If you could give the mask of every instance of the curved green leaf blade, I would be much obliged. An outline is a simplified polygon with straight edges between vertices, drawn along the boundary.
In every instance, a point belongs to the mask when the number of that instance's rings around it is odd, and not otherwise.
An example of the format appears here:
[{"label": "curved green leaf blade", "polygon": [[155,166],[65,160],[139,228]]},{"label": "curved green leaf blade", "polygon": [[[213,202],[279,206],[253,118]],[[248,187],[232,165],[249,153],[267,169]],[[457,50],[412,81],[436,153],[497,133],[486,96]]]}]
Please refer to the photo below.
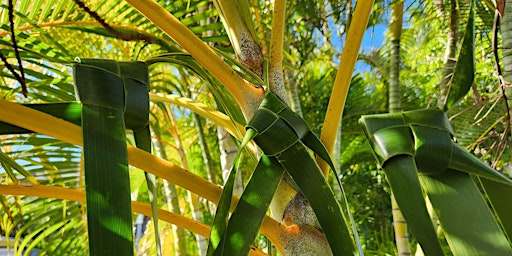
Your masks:
[{"label": "curved green leaf blade", "polygon": [[506,185],[502,183],[486,179],[480,178],[480,181],[485,191],[485,195],[486,195],[499,220],[502,227],[507,236],[508,236],[509,242],[512,242],[512,218],[509,216],[512,216],[512,209],[511,205],[512,199],[512,186]]},{"label": "curved green leaf blade", "polygon": [[449,245],[455,255],[512,255],[512,249],[509,242],[499,226],[476,185],[468,174],[455,171],[448,171],[439,175],[421,176],[420,177],[429,198],[433,206]]},{"label": "curved green leaf blade", "polygon": [[423,126],[437,129],[448,132],[448,133],[453,135],[454,133],[453,129],[445,112],[437,109],[422,109],[420,110],[409,111],[401,113],[405,122],[406,123],[413,126]]},{"label": "curved green leaf blade", "polygon": [[216,251],[215,255],[238,255],[242,256],[247,255],[262,223],[264,217],[267,211],[271,201],[284,173],[284,170],[276,158],[263,155],[260,160],[249,181],[229,220],[226,230],[226,234],[221,242],[221,244]]},{"label": "curved green leaf blade", "polygon": [[[421,112],[414,112],[398,113],[364,116],[359,120],[375,155],[385,172],[396,200],[404,217],[407,222],[411,232],[421,245],[426,255],[444,255],[435,230],[425,204],[424,196],[419,182],[417,164],[415,157],[420,159],[420,163],[430,172],[432,168],[437,171],[437,165],[431,166],[428,160],[421,160],[431,155],[429,149],[435,148],[447,142],[432,143],[426,139],[430,134],[431,128],[420,126],[423,122],[436,123],[431,120],[436,113]],[[445,131],[436,128],[435,132],[448,136],[448,146],[452,146],[449,134]],[[410,123],[415,124],[410,127]]]},{"label": "curved green leaf blade", "polygon": [[457,144],[453,143],[453,150],[452,159],[450,162],[449,167],[452,169],[463,172],[476,175],[483,178],[506,184],[512,187],[512,181],[508,178],[502,174],[490,167],[472,154],[468,152],[463,148]]},{"label": "curved green leaf blade", "polygon": [[447,132],[442,130],[424,126],[410,126],[414,136],[415,148],[415,159],[417,166],[419,172],[423,174],[437,174],[446,170],[451,160],[452,152],[452,143],[450,134]]},{"label": "curved green leaf blade", "polygon": [[[309,153],[304,142],[313,147],[315,153],[320,153],[332,167],[335,172],[334,166],[321,142],[312,133],[304,120],[288,108],[289,107],[272,92],[268,92],[252,120],[248,123],[247,127],[258,132],[254,140],[264,153],[270,156],[275,156],[294,181],[311,206],[317,217],[333,253],[337,255],[351,255],[355,253],[354,240],[350,233],[342,212],[318,165]],[[342,186],[335,173],[335,176],[342,191]],[[357,231],[354,227],[353,233],[357,237]],[[351,212],[347,206],[348,214]]]},{"label": "curved green leaf blade", "polygon": [[359,121],[368,140],[373,151],[374,156],[382,167],[388,159],[398,155],[414,155],[414,144],[411,136],[410,135],[410,128],[405,125],[405,121],[401,113],[393,113],[389,114],[383,114],[367,116],[362,116]]},{"label": "curved green leaf blade", "polygon": [[260,108],[255,114],[253,118],[247,126],[250,130],[254,130],[258,133],[254,138],[255,142],[266,155],[273,156],[277,155],[299,141],[299,139],[294,132],[286,122],[278,117],[275,113],[268,109],[264,108]]},{"label": "curved green leaf blade", "polygon": [[454,69],[453,76],[450,82],[450,86],[445,107],[445,110],[449,108],[461,100],[467,93],[471,87],[474,79],[475,69],[475,12],[474,1],[470,1],[471,5],[464,38],[463,39],[462,46]]},{"label": "curved green leaf blade", "polygon": [[249,129],[244,137],[243,141],[241,143],[239,150],[235,159],[235,162],[225,183],[217,208],[210,233],[210,236],[207,253],[208,256],[215,255],[219,255],[222,251],[223,244],[222,243],[225,238],[228,224],[229,212],[231,208],[234,185],[236,175],[241,159],[240,157],[242,150],[245,146],[256,135],[256,131]]},{"label": "curved green leaf blade", "polygon": [[[423,225],[430,222],[421,190],[418,184],[417,171],[425,175],[420,175],[421,180],[427,180],[424,184],[433,205],[439,215],[443,228],[449,227],[445,231],[450,245],[456,254],[465,255],[471,255],[482,254],[488,250],[500,255],[510,249],[505,236],[499,231],[499,227],[475,185],[468,174],[475,174],[489,182],[494,181],[510,185],[510,180],[490,167],[455,143],[452,139],[453,131],[447,117],[442,111],[434,110],[419,110],[397,114],[366,116],[361,119],[361,123],[378,159],[382,163],[388,179],[404,216],[409,224],[412,233],[417,238],[425,252],[430,249],[425,247],[424,241],[434,242],[435,231],[430,227],[422,227],[430,230],[430,238],[420,238],[426,234],[418,230],[420,217],[412,217],[415,209],[421,209]],[[485,234],[479,242],[466,233],[478,233],[479,228],[474,229],[468,228],[464,229],[460,226],[479,226],[481,222],[486,224],[488,229],[481,229]],[[479,213],[460,221],[461,212],[470,212],[470,209]],[[496,235],[499,245],[495,248],[488,244]],[[426,254],[436,255],[443,252],[431,251]],[[396,162],[403,162],[404,166],[397,165],[393,167]],[[434,249],[438,246],[433,243],[429,245]],[[496,206],[502,206],[503,200]],[[470,242],[473,247],[466,245]],[[484,237],[489,233],[491,237]],[[413,154],[410,153],[413,145]],[[439,180],[436,184],[433,180]]]},{"label": "curved green leaf blade", "polygon": [[416,169],[416,164],[412,156],[402,155],[393,158],[387,161],[383,167],[386,177],[389,182],[396,200],[411,232],[420,244],[426,255],[444,255],[431,219],[427,209]]},{"label": "curved green leaf blade", "polygon": [[84,143],[84,160],[86,192],[87,215],[90,251],[91,255],[133,255],[132,217],[126,139],[124,116],[124,88],[123,81],[119,76],[119,67],[116,61],[89,59],[84,59],[78,64],[74,66],[74,73],[78,94],[83,104],[82,113],[82,124]]},{"label": "curved green leaf blade", "polygon": [[302,142],[305,145],[310,149],[330,166],[337,181],[340,187],[340,190],[343,190],[340,182],[337,175],[335,167],[330,157],[328,152],[323,144],[320,140],[310,129],[304,119],[290,109],[278,96],[271,92],[268,92],[263,102],[260,109],[265,109],[267,108],[276,114],[280,118],[286,122],[296,135]]},{"label": "curved green leaf blade", "polygon": [[[128,61],[124,62],[119,62],[120,74],[123,79],[125,94],[125,106],[124,117],[125,127],[133,130],[134,134],[135,143],[137,147],[147,152],[151,153],[151,137],[149,125],[149,76],[147,63],[135,61]],[[160,234],[158,226],[158,203],[156,181],[156,175],[146,172],[144,172],[148,188],[149,198],[151,206],[156,246],[156,252],[158,256],[162,255],[162,251],[160,238]]]}]

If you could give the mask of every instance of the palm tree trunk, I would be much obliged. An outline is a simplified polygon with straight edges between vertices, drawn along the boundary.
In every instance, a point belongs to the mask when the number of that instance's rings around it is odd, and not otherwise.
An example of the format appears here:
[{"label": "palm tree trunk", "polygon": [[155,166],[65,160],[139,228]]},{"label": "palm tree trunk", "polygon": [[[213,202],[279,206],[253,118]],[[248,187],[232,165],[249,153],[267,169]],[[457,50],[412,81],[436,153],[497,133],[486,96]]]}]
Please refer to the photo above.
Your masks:
[{"label": "palm tree trunk", "polygon": [[[222,127],[218,126],[217,129],[217,135],[219,143],[220,156],[220,160],[222,172],[223,181],[227,180],[236,156],[238,149],[237,145],[234,143],[233,139],[229,133]],[[236,177],[233,193],[239,196],[243,193],[243,186],[241,172],[237,172]]]},{"label": "palm tree trunk", "polygon": [[[166,202],[168,206],[170,211],[181,215],[181,210],[179,204],[179,200],[175,184],[171,183],[164,179],[163,182],[164,193],[166,198]],[[174,241],[175,252],[177,256],[182,256],[186,255],[186,247],[185,230],[175,225],[172,225],[172,229],[173,235],[177,238]],[[161,159],[166,159],[165,157]]]},{"label": "palm tree trunk", "polygon": [[288,101],[291,109],[295,112],[302,117],[303,116],[299,95],[296,81],[294,78],[294,71],[290,69],[285,73],[285,81],[287,89]]},{"label": "palm tree trunk", "polygon": [[[392,9],[390,27],[389,26],[391,40],[389,86],[389,112],[392,113],[401,111],[401,106],[400,81],[399,77],[400,67],[400,40],[402,27],[403,9],[404,1],[399,1],[394,3]],[[398,255],[411,255],[409,239],[407,232],[407,226],[404,218],[400,210],[393,194],[391,196],[393,223],[395,233],[395,237]]]},{"label": "palm tree trunk", "polygon": [[447,39],[447,45],[445,54],[444,65],[442,71],[442,78],[440,83],[440,87],[441,91],[438,97],[437,107],[443,108],[446,103],[446,99],[449,87],[449,83],[451,79],[456,62],[457,47],[458,33],[458,13],[456,0],[450,0],[450,26]]},{"label": "palm tree trunk", "polygon": [[[168,182],[167,180],[163,179],[163,184],[166,201],[170,211],[181,215],[181,211],[177,194],[176,187],[173,183]],[[186,255],[186,246],[185,231],[181,228],[175,225],[172,225],[172,231],[175,238],[174,240],[175,254],[181,256]],[[165,146],[161,142],[161,138],[160,131],[158,127],[153,127],[157,129],[152,129],[153,135],[153,143],[157,156],[167,161],[167,155],[165,151]]]},{"label": "palm tree trunk", "polygon": [[400,102],[401,100],[399,72],[400,74],[400,40],[402,27],[403,13],[403,1],[398,1],[393,4],[392,9],[390,25],[389,29],[390,35],[391,46],[390,53],[390,60],[389,83],[389,113],[397,112],[401,111],[401,106]]},{"label": "palm tree trunk", "polygon": [[219,0],[215,0],[214,3],[226,28],[231,43],[238,59],[243,65],[259,76],[263,78],[263,63],[264,59],[259,45],[256,40],[256,32],[252,23],[252,18],[250,17],[249,2],[247,1]]},{"label": "palm tree trunk", "polygon": [[506,0],[505,5],[504,14],[502,15],[501,24],[502,47],[503,59],[503,74],[504,86],[503,90],[506,101],[506,105],[508,110],[508,114],[509,126],[511,121],[512,111],[511,109],[512,105],[512,0]]}]

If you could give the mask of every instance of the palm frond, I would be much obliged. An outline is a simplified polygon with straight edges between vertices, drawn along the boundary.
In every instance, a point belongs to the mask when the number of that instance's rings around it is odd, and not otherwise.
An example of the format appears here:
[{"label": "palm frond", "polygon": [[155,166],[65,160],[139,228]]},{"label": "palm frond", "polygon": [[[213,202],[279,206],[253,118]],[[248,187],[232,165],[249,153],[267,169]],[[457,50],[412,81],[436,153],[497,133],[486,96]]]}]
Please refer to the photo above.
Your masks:
[{"label": "palm frond", "polygon": [[[85,224],[83,220],[83,205],[77,202],[52,199],[11,196],[5,196],[10,206],[3,214],[2,219],[8,211],[12,212],[16,227],[15,230],[3,229],[6,234],[15,236],[19,247],[29,250],[37,248],[48,254],[67,254],[86,255],[88,246],[80,242],[86,239],[85,230]],[[14,135],[2,137],[2,147],[11,149],[5,153],[13,159],[24,159],[16,161],[27,170],[42,184],[58,184],[63,187],[74,188],[81,188],[79,175],[80,149],[75,146],[47,136],[37,135]],[[21,184],[27,184],[19,173],[17,177]],[[23,208],[15,208],[19,201]],[[5,172],[1,179],[6,183]],[[58,229],[58,231],[49,232],[53,229]],[[42,232],[45,228],[49,231]]]}]

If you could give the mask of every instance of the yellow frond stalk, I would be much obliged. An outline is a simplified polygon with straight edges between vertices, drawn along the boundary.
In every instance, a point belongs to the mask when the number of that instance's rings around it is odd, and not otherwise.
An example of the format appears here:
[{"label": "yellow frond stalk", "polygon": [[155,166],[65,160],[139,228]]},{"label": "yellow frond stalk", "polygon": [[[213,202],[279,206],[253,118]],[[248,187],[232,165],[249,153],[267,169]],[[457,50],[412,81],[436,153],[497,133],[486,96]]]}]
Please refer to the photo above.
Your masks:
[{"label": "yellow frond stalk", "polygon": [[264,96],[264,90],[254,86],[245,80],[240,76],[211,49],[192,32],[186,27],[176,18],[156,2],[152,0],[127,0],[131,5],[155,24],[164,32],[171,37],[217,78],[228,90],[234,96],[247,118],[251,118],[253,113],[263,98]]},{"label": "yellow frond stalk", "polygon": [[[349,89],[350,83],[357,59],[362,40],[374,1],[370,0],[368,1],[358,1],[354,12],[352,21],[347,33],[345,45],[342,52],[340,63],[329,102],[320,138],[323,143],[330,154],[332,154],[334,148],[338,127],[339,127]],[[325,177],[327,177],[328,173],[328,165],[318,157],[317,160]]]},{"label": "yellow frond stalk", "polygon": [[[245,128],[240,124],[236,122],[221,112],[209,107],[202,103],[195,101],[191,99],[175,95],[171,95],[157,94],[150,93],[150,100],[154,102],[162,102],[169,103],[186,108],[199,115],[212,121],[219,126],[223,127],[223,128],[240,141],[242,140],[245,135]],[[256,152],[256,148],[254,144],[250,143],[248,147],[252,152]]]},{"label": "yellow frond stalk", "polygon": [[0,99],[0,121],[1,121],[27,129],[38,133],[48,135],[66,142],[82,146],[83,142],[81,128],[78,126],[53,116],[6,100]]},{"label": "yellow frond stalk", "polygon": [[[0,194],[8,195],[29,196],[33,196],[47,198],[51,198],[63,200],[76,201],[81,203],[85,203],[85,192],[81,190],[77,190],[73,189],[54,186],[37,185],[33,186],[11,185],[0,185]],[[162,209],[159,209],[159,219],[160,219],[169,223],[174,224],[205,237],[209,237],[210,228],[208,225],[201,223],[183,216],[172,213]],[[151,206],[148,204],[135,201],[132,201],[132,207],[133,211],[148,216],[152,216],[151,210]]]},{"label": "yellow frond stalk", "polygon": [[[188,171],[138,148],[128,145],[128,156],[129,164],[133,166],[167,180],[192,192],[214,203],[218,203],[222,189],[221,187],[206,180]],[[25,106],[0,99],[0,121],[21,127],[32,131],[59,139],[79,146],[83,146],[81,127],[50,115],[30,108]],[[268,216],[264,219],[261,230],[278,248],[282,248],[280,241],[280,237],[282,225]],[[85,192],[76,190],[76,192],[68,193],[58,192],[42,192],[43,197],[60,198],[64,195],[74,197],[69,199],[77,201],[78,194]],[[29,187],[23,186],[12,187],[9,191],[0,189],[0,194],[10,194],[14,193],[18,190],[39,187],[39,185]],[[238,200],[238,198],[233,198],[233,206]],[[86,200],[84,194],[82,200]],[[148,213],[151,211],[149,205]]]}]

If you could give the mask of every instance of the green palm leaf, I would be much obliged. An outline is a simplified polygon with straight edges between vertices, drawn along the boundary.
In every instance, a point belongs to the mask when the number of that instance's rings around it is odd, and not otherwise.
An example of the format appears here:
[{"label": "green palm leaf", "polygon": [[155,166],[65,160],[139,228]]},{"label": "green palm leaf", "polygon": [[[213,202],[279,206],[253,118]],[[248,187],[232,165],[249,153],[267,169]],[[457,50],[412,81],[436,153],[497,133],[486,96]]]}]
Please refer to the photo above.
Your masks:
[{"label": "green palm leaf", "polygon": [[[341,210],[330,188],[315,161],[307,150],[306,145],[314,147],[315,152],[325,157],[326,150],[300,117],[294,113],[273,93],[269,91],[255,115],[247,127],[248,133],[244,139],[245,143],[255,135],[254,140],[266,156],[261,157],[260,162],[242,196],[241,200],[237,205],[231,218],[227,222],[227,212],[230,206],[232,180],[236,169],[236,164],[230,175],[217,210],[217,215],[221,212],[222,221],[214,222],[212,230],[212,237],[218,237],[209,252],[216,250],[219,255],[226,252],[230,255],[242,255],[246,254],[261,224],[261,220],[254,225],[240,225],[247,214],[263,218],[272,197],[270,195],[277,187],[284,171],[288,173],[312,207],[332,250],[335,255],[351,255],[355,254],[354,241],[350,233]],[[332,165],[331,159],[327,158],[325,160]],[[255,197],[254,195],[269,195],[267,196]],[[258,214],[250,214],[255,210]],[[256,198],[258,203],[253,203]]]},{"label": "green palm leaf", "polygon": [[479,255],[483,254],[500,255],[506,255],[512,253],[512,249],[509,242],[499,226],[495,218],[487,205],[478,188],[469,175],[463,172],[459,172],[448,169],[445,173],[438,175],[427,175],[420,177],[423,183],[428,196],[439,219],[448,243],[454,255]]},{"label": "green palm leaf", "polygon": [[[126,128],[133,130],[135,142],[137,147],[147,152],[151,153],[151,137],[149,125],[149,77],[147,64],[144,62],[119,62],[120,70],[120,74],[124,81],[125,101],[124,119]],[[152,174],[145,172],[145,176],[149,194],[149,199],[151,203],[152,214],[155,233],[156,249],[157,255],[161,255],[162,251],[160,239],[160,234],[158,226],[158,205],[156,176]]]},{"label": "green palm leaf", "polygon": [[[447,117],[442,111],[434,110],[421,110],[401,113],[366,116],[361,117],[361,123],[378,161],[385,171],[398,203],[410,227],[411,231],[427,254],[443,254],[424,203],[423,193],[420,187],[420,180],[438,216],[450,246],[457,255],[479,254],[491,251],[498,254],[506,254],[510,253],[511,248],[476,186],[469,175],[477,175],[483,179],[487,179],[505,184],[512,185],[510,180],[486,165],[452,141],[453,131]],[[460,208],[479,213],[466,217],[461,215]],[[473,236],[483,231],[494,239],[495,243],[491,244],[486,236]]]},{"label": "green palm leaf", "polygon": [[494,211],[498,217],[500,223],[509,240],[509,243],[512,243],[512,219],[508,216],[512,216],[512,208],[510,207],[510,203],[512,200],[512,186],[507,185],[502,183],[486,179],[479,179],[485,191],[485,194],[491,204]]},{"label": "green palm leaf", "polygon": [[272,199],[284,173],[284,169],[279,164],[276,159],[263,155],[249,180],[233,213],[226,228],[226,234],[223,239],[225,243],[219,252],[223,252],[217,255],[245,255],[249,252],[250,246],[253,242],[257,234]]},{"label": "green palm leaf", "polygon": [[84,162],[85,172],[88,226],[89,240],[91,254],[96,255],[133,255],[132,220],[128,168],[128,161],[124,118],[123,113],[125,105],[123,80],[119,75],[120,70],[117,62],[113,61],[85,59],[78,64],[74,68],[79,97],[83,103],[82,114],[82,124],[84,140]]},{"label": "green palm leaf", "polygon": [[453,76],[451,80],[446,102],[445,109],[449,108],[461,100],[471,88],[474,79],[475,71],[475,9],[474,5],[475,1],[471,1],[471,5],[468,19],[465,34],[457,61],[454,69]]},{"label": "green palm leaf", "polygon": [[216,79],[202,66],[188,54],[179,52],[177,53],[169,53],[153,57],[146,62],[151,66],[162,62],[170,64],[175,64],[186,68],[194,73],[202,79],[207,82],[208,88],[213,95],[218,107],[221,112],[224,112],[234,120],[241,124],[245,124],[245,120],[241,111],[233,99],[220,82]]}]

